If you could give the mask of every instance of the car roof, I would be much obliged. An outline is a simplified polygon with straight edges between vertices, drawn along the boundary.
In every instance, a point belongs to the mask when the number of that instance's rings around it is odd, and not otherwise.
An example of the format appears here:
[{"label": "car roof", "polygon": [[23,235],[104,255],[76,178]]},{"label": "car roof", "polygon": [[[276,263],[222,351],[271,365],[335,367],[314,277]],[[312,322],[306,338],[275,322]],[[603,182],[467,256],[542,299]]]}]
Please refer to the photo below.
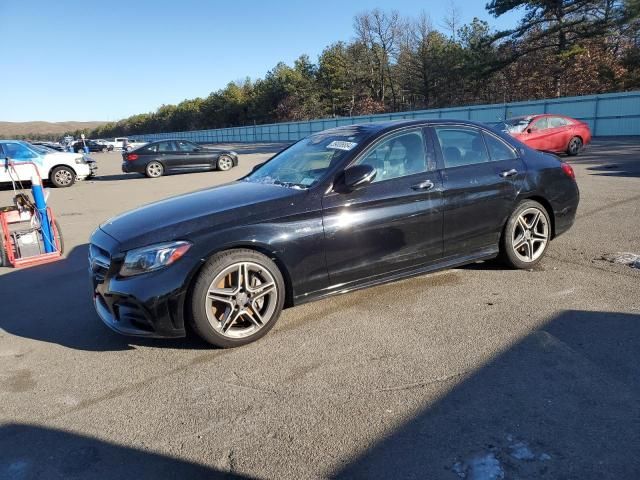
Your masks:
[{"label": "car roof", "polygon": [[460,124],[478,127],[488,127],[484,123],[463,119],[418,119],[414,120],[394,120],[388,121],[357,124],[335,127],[321,132],[324,134],[332,133],[344,135],[344,131],[353,131],[349,134],[374,134],[405,127],[416,126],[445,125],[460,125]]}]

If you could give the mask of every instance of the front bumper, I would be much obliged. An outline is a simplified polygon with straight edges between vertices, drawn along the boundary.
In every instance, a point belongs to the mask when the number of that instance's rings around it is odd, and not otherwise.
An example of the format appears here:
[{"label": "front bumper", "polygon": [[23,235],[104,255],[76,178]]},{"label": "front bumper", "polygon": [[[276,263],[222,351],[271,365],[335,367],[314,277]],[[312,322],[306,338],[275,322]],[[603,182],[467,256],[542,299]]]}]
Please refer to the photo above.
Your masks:
[{"label": "front bumper", "polygon": [[97,165],[95,161],[86,161],[82,163],[76,163],[73,167],[76,173],[77,178],[82,179],[87,178],[94,175],[97,171]]},{"label": "front bumper", "polygon": [[157,271],[133,277],[120,277],[118,273],[122,264],[123,256],[118,250],[118,242],[99,229],[92,235],[89,258],[89,272],[92,280],[94,306],[99,317],[112,330],[125,335],[159,338],[176,338],[185,336],[184,309],[188,283],[193,262],[185,256],[173,265]]},{"label": "front bumper", "polygon": [[88,161],[87,163],[89,167],[90,172],[89,177],[91,177],[95,176],[98,170],[98,167],[97,162],[93,161]]}]

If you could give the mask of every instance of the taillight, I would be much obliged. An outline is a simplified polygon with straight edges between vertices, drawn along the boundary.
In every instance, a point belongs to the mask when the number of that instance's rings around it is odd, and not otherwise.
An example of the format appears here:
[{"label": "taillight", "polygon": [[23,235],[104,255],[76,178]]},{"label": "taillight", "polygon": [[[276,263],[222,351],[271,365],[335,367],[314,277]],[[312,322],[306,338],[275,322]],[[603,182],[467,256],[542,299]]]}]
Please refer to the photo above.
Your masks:
[{"label": "taillight", "polygon": [[561,165],[561,167],[564,173],[569,177],[574,180],[575,180],[575,173],[572,167],[568,164],[563,162]]},{"label": "taillight", "polygon": [[138,159],[139,157],[139,155],[137,154],[127,154],[127,160],[130,161],[134,161]]}]

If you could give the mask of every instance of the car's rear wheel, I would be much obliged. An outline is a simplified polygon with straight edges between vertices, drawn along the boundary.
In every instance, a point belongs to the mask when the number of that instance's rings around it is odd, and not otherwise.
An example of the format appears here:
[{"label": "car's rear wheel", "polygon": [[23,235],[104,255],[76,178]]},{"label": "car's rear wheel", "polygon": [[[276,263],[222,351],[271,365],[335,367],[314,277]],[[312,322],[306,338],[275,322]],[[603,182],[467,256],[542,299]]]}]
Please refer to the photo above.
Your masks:
[{"label": "car's rear wheel", "polygon": [[106,153],[108,150],[108,148],[106,147],[104,147],[101,149],[102,153]]},{"label": "car's rear wheel", "polygon": [[217,161],[217,169],[221,171],[226,171],[230,170],[233,166],[233,160],[230,156],[226,155],[221,155]]},{"label": "car's rear wheel", "polygon": [[147,177],[152,178],[156,178],[161,177],[164,173],[164,168],[161,163],[156,161],[152,161],[147,164],[145,169],[145,173]]},{"label": "car's rear wheel", "polygon": [[509,266],[520,269],[527,269],[536,265],[543,257],[551,238],[551,223],[546,208],[534,200],[527,200],[520,203],[508,220],[501,241],[501,250],[502,258]]},{"label": "car's rear wheel", "polygon": [[567,154],[571,156],[575,156],[579,154],[582,149],[583,145],[582,139],[579,137],[573,137],[569,142],[567,149]]},{"label": "car's rear wheel", "polygon": [[274,326],[284,305],[285,287],[281,272],[272,260],[256,251],[244,249],[235,249],[222,252],[213,256],[203,268],[193,288],[191,302],[192,319],[196,331],[206,341],[223,349],[242,345],[255,341],[263,336]]},{"label": "car's rear wheel", "polygon": [[76,173],[70,168],[65,166],[58,166],[53,169],[50,174],[50,180],[53,185],[57,188],[64,188],[72,186],[75,182]]}]

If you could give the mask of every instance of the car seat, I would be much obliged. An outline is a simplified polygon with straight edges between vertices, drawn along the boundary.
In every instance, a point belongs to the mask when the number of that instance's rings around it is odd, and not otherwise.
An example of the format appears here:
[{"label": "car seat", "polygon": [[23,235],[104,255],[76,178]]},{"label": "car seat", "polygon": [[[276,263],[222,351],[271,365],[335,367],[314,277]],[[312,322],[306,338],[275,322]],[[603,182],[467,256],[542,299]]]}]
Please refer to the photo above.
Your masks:
[{"label": "car seat", "polygon": [[398,139],[399,141],[405,149],[404,168],[404,174],[409,175],[425,171],[426,169],[423,139],[421,137],[415,134],[403,135]]}]

